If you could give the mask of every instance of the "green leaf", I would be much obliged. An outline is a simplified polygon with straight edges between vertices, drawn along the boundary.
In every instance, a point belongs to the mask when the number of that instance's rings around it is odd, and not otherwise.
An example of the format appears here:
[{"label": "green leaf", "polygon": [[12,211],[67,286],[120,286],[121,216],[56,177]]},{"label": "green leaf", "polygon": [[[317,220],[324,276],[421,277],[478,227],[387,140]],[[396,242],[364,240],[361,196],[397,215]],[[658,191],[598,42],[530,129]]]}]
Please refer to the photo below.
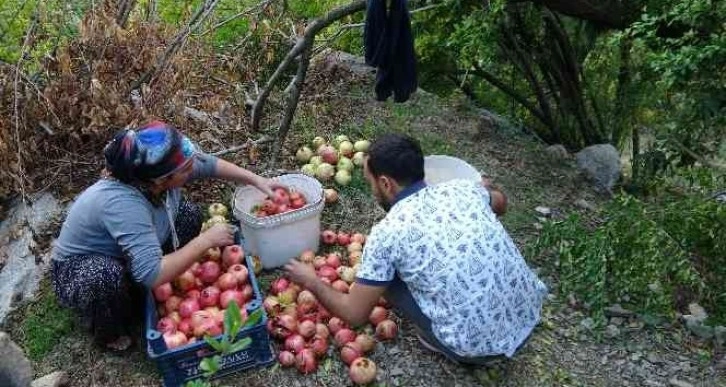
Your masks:
[{"label": "green leaf", "polygon": [[204,340],[215,350],[219,352],[224,352],[224,350],[226,346],[224,345],[225,343],[215,339],[208,335],[204,335]]},{"label": "green leaf", "polygon": [[211,357],[205,358],[200,362],[200,368],[204,373],[207,378],[214,374],[219,370],[219,363],[221,358],[217,355]]},{"label": "green leaf", "polygon": [[228,305],[225,312],[224,323],[224,328],[225,332],[231,341],[234,341],[241,327],[241,313],[239,307],[235,301],[231,301]]},{"label": "green leaf", "polygon": [[247,348],[248,347],[252,344],[252,339],[248,337],[247,337],[235,342],[230,346],[229,351],[230,353],[234,353]]},{"label": "green leaf", "polygon": [[256,325],[260,322],[263,316],[263,310],[260,308],[255,311],[251,314],[249,315],[243,327],[248,327]]}]

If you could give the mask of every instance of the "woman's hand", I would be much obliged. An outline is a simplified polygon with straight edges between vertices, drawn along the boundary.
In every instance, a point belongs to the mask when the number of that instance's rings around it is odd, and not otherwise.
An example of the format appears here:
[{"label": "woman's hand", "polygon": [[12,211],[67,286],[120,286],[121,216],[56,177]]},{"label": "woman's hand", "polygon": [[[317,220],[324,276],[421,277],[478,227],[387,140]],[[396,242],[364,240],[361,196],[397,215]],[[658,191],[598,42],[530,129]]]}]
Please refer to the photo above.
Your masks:
[{"label": "woman's hand", "polygon": [[264,193],[269,197],[274,197],[274,192],[272,191],[276,188],[283,188],[288,189],[285,185],[277,181],[263,177],[258,175],[256,179],[254,184],[258,189]]},{"label": "woman's hand", "polygon": [[208,244],[210,248],[215,247],[222,247],[234,244],[234,231],[232,226],[228,224],[216,224],[201,234],[200,237]]}]

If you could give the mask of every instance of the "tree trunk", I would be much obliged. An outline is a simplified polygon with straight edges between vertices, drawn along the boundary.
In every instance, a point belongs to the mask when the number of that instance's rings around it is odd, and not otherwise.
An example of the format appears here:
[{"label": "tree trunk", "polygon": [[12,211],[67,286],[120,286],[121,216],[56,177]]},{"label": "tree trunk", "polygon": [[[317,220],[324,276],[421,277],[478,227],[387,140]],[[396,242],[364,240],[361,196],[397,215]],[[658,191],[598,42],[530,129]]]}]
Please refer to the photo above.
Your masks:
[{"label": "tree trunk", "polygon": [[580,0],[512,0],[516,2],[523,2],[530,1],[537,4],[543,5],[552,10],[562,14],[589,21],[603,28],[620,30],[625,28],[640,15],[641,1],[602,0],[604,1]]},{"label": "tree trunk", "polygon": [[117,23],[121,28],[125,28],[129,17],[131,12],[136,4],[136,0],[121,0],[118,4]]}]

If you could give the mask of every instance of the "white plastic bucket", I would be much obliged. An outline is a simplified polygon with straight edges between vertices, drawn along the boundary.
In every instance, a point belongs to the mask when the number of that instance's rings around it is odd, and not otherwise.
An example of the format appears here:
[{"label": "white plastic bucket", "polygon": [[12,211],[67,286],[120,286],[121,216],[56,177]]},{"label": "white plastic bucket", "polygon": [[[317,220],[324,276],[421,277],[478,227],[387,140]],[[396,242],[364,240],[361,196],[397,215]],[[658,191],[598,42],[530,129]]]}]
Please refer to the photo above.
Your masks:
[{"label": "white plastic bucket", "polygon": [[244,241],[244,246],[248,253],[259,257],[264,268],[268,269],[282,266],[306,250],[318,251],[321,231],[320,217],[324,207],[323,187],[316,179],[303,174],[288,174],[273,178],[304,195],[307,205],[303,208],[280,214],[259,218],[249,212],[252,207],[265,199],[266,195],[254,187],[250,186],[238,187],[235,192],[232,201],[233,214],[239,220],[240,228]]},{"label": "white plastic bucket", "polygon": [[424,162],[425,182],[429,185],[433,185],[455,179],[464,179],[477,181],[481,181],[482,177],[480,172],[475,168],[465,161],[455,157],[444,155],[430,155],[425,157]]}]

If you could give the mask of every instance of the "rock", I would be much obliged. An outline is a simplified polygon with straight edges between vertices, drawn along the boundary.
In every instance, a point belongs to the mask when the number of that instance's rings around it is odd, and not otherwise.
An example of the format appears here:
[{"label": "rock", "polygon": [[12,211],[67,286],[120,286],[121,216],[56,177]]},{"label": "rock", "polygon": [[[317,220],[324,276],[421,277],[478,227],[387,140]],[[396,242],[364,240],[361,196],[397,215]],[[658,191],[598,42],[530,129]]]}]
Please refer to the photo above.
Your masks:
[{"label": "rock", "polygon": [[648,379],[644,381],[644,385],[646,386],[653,387],[663,387],[664,385],[663,383],[650,379]]},{"label": "rock", "polygon": [[591,203],[584,199],[578,199],[575,203],[576,206],[583,209],[591,211],[596,211],[597,207]]},{"label": "rock", "polygon": [[586,147],[576,154],[577,165],[585,174],[590,179],[594,182],[596,190],[605,193],[611,194],[614,187],[620,176],[621,166],[619,153],[615,147],[610,144],[599,144]]},{"label": "rock", "polygon": [[611,324],[606,327],[605,331],[605,335],[610,338],[614,338],[620,335],[620,331],[618,327],[614,325]]},{"label": "rock", "polygon": [[611,324],[617,327],[623,325],[624,321],[625,321],[624,318],[620,317],[612,317],[610,320],[610,324]]},{"label": "rock", "polygon": [[722,326],[716,326],[714,329],[714,333],[716,344],[719,346],[723,346],[726,342],[726,327]]},{"label": "rock", "polygon": [[30,362],[25,356],[21,348],[15,344],[5,332],[0,332],[0,354],[2,354],[2,361],[0,361],[0,386],[7,387],[26,387],[30,385],[33,377],[33,370]]},{"label": "rock", "polygon": [[554,161],[560,161],[565,160],[570,158],[570,154],[564,146],[560,144],[556,144],[546,147],[545,151],[549,158]]},{"label": "rock", "polygon": [[535,208],[535,210],[536,212],[544,216],[550,216],[552,212],[550,208],[541,206],[539,206]]},{"label": "rock", "polygon": [[706,325],[703,325],[702,322],[697,319],[693,318],[689,315],[683,317],[686,321],[686,326],[690,332],[700,338],[705,340],[709,340],[714,337],[714,328]]},{"label": "rock", "polygon": [[615,304],[605,308],[604,311],[605,315],[609,317],[616,317],[627,318],[633,316],[634,312],[623,308],[620,304]]},{"label": "rock", "polygon": [[669,385],[673,387],[693,387],[693,385],[691,383],[674,378],[673,378],[669,380]]},{"label": "rock", "polygon": [[31,205],[20,203],[10,210],[7,217],[0,225],[0,241],[6,240],[9,242],[0,244],[0,307],[0,326],[2,326],[13,304],[18,301],[24,301],[31,298],[38,289],[38,285],[49,262],[49,255],[38,259],[33,251],[37,246],[33,236],[38,235],[43,237],[47,228],[62,212],[64,207],[50,194],[46,193],[33,201]]},{"label": "rock", "polygon": [[708,315],[704,309],[703,307],[696,303],[692,303],[687,307],[689,308],[690,316],[692,316],[695,321],[701,322],[707,319]]},{"label": "rock", "polygon": [[61,371],[57,371],[40,378],[32,382],[31,387],[70,387],[70,381],[66,372]]},{"label": "rock", "polygon": [[588,330],[592,330],[595,325],[595,321],[591,318],[589,317],[584,319],[583,319],[580,324],[582,327]]}]

